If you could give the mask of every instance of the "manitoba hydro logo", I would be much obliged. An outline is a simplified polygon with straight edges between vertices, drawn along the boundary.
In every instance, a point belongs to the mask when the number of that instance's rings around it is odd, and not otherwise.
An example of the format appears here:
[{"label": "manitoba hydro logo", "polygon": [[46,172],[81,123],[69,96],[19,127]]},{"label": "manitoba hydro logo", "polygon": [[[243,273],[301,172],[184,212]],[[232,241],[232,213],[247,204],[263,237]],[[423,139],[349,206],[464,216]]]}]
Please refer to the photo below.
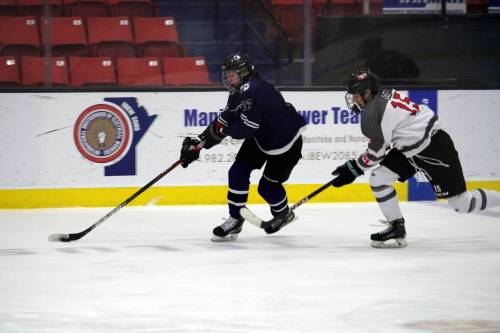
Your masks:
[{"label": "manitoba hydro logo", "polygon": [[77,148],[83,157],[95,163],[99,163],[104,166],[105,176],[136,175],[136,146],[153,122],[157,115],[149,116],[145,108],[138,105],[136,98],[105,98],[104,103],[91,106],[82,111],[76,121],[74,128],[74,140]]}]

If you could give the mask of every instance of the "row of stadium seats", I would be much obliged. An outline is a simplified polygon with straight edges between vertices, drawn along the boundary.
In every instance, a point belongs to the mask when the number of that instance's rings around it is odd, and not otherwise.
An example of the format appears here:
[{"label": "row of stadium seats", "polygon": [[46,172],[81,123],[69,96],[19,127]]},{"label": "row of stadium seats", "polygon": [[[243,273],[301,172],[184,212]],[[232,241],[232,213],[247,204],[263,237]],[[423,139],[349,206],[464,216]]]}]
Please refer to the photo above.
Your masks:
[{"label": "row of stadium seats", "polygon": [[169,57],[185,55],[185,46],[179,44],[175,19],[171,17],[135,17],[131,20],[127,17],[53,17],[48,24],[42,23],[35,17],[0,17],[0,55],[21,56],[43,56],[46,44],[51,45],[51,56],[84,56],[139,57],[152,56]]},{"label": "row of stadium seats", "polygon": [[[7,86],[37,86],[44,85],[50,82],[54,86],[69,86],[78,87],[90,85],[152,86],[187,85],[210,85],[205,57],[168,57],[124,58],[120,57],[115,60],[110,57],[69,57],[69,64],[65,57],[57,57],[49,58],[24,56],[19,63],[15,57],[4,56],[0,58],[0,85]],[[50,63],[46,64],[47,59]]]},{"label": "row of stadium seats", "polygon": [[[157,5],[148,0],[47,0],[50,5],[50,16],[80,16],[84,17],[91,16],[112,16],[149,17],[158,16],[159,10]],[[0,16],[44,16],[44,0],[0,0]]]}]

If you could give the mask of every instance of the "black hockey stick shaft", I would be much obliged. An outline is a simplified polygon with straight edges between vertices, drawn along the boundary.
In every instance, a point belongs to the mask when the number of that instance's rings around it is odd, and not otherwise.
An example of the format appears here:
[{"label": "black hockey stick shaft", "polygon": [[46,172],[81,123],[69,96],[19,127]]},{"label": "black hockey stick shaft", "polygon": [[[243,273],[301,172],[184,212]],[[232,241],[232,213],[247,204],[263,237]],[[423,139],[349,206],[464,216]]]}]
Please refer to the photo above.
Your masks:
[{"label": "black hockey stick shaft", "polygon": [[162,178],[181,163],[181,160],[178,160],[167,169],[162,172],[147,184],[141,188],[128,198],[112,210],[105,215],[92,225],[88,228],[81,232],[77,233],[73,233],[65,235],[61,235],[61,237],[52,237],[51,241],[52,240],[58,240],[64,242],[68,242],[81,239],[83,237],[101,224],[121,209],[126,206],[141,194]]},{"label": "black hockey stick shaft", "polygon": [[295,209],[308,201],[313,198],[320,193],[331,186],[334,180],[333,178],[332,180],[327,183],[323,185],[319,188],[314,191],[290,207],[291,212],[292,211]]},{"label": "black hockey stick shaft", "polygon": [[[167,174],[183,162],[180,159],[175,162],[168,168],[159,174],[153,179],[112,210],[105,215],[100,219],[88,228],[78,233],[66,234],[54,234],[49,236],[49,241],[55,241],[68,242],[80,239],[90,232],[105,221],[114,214],[121,209],[126,206],[145,191],[157,182]],[[203,143],[201,143],[192,150],[199,151],[203,147]]]},{"label": "black hockey stick shaft", "polygon": [[[265,221],[257,216],[249,209],[245,206],[240,209],[240,214],[249,222],[259,227],[264,228],[271,223],[273,219],[269,221]],[[290,212],[308,201],[331,186],[333,182],[333,178],[332,180],[325,184],[320,187],[290,207]]]}]

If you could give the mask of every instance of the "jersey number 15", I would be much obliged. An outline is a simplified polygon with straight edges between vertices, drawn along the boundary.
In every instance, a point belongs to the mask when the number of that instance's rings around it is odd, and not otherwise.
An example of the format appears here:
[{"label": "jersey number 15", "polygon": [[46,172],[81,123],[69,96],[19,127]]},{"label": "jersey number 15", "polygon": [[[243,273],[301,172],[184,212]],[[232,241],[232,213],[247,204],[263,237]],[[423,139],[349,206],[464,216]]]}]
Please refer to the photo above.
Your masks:
[{"label": "jersey number 15", "polygon": [[392,99],[391,104],[394,108],[399,108],[411,113],[411,115],[415,115],[419,110],[419,105],[411,101],[408,97],[403,97],[397,92],[395,92]]}]

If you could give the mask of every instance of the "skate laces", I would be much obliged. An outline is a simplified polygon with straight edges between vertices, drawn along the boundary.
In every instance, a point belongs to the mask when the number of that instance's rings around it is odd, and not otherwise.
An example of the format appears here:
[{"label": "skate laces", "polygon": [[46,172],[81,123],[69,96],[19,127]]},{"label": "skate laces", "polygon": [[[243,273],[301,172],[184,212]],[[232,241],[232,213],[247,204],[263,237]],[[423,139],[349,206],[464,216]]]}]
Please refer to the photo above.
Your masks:
[{"label": "skate laces", "polygon": [[389,224],[387,228],[379,232],[379,234],[380,234],[384,235],[389,233],[393,231],[395,227],[394,226],[392,223],[387,223]]},{"label": "skate laces", "polygon": [[379,234],[384,235],[388,234],[389,233],[393,230],[394,230],[394,225],[391,221],[378,220],[388,227],[383,230],[378,232]]},{"label": "skate laces", "polygon": [[223,218],[225,221],[220,227],[226,232],[232,229],[236,226],[239,221],[239,220],[232,217],[230,217],[226,219]]},{"label": "skate laces", "polygon": [[[386,228],[378,233],[379,234],[387,234],[391,232],[394,228],[393,222],[385,220],[379,219],[378,222],[382,224],[382,226],[386,226]],[[381,225],[373,225],[375,226],[379,226]]]},{"label": "skate laces", "polygon": [[384,226],[390,223],[390,222],[385,220],[379,219],[378,218],[377,222],[373,222],[369,224],[370,226],[377,227]]}]

